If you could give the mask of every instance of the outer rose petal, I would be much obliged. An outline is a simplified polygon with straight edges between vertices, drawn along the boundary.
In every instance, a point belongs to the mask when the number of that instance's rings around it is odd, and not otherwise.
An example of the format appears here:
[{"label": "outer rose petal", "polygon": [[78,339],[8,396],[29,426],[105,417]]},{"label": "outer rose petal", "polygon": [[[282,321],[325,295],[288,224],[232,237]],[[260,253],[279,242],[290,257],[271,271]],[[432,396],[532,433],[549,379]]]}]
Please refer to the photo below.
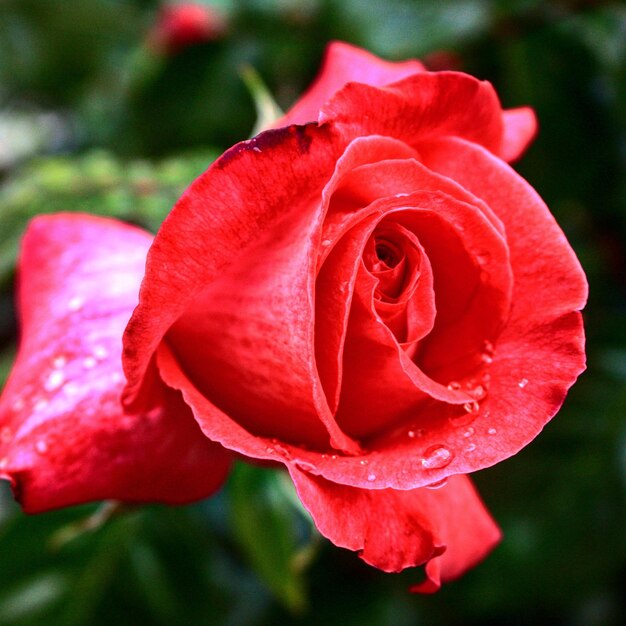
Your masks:
[{"label": "outer rose petal", "polygon": [[341,149],[329,128],[321,129],[312,125],[305,127],[289,127],[263,133],[251,140],[238,144],[229,150],[191,185],[175,206],[158,233],[147,257],[146,274],[140,293],[140,301],[125,332],[124,341],[124,365],[129,381],[126,400],[141,404],[140,389],[158,344],[170,327],[232,260],[242,254],[285,217],[286,207],[295,214],[313,211],[319,199],[319,193],[331,174]]},{"label": "outer rose petal", "polygon": [[333,483],[290,466],[290,472],[301,500],[312,516],[319,531],[338,546],[358,551],[364,561],[387,572],[396,572],[426,563],[427,580],[411,589],[415,591],[432,592],[438,589],[441,582],[456,578],[483,558],[500,541],[501,533],[481,502],[469,478],[462,475],[452,476],[445,485],[433,489],[423,488],[408,491],[359,489]]},{"label": "outer rose petal", "polygon": [[319,112],[325,102],[331,98],[339,89],[349,82],[358,82],[376,86],[382,86],[396,81],[418,72],[424,71],[424,66],[418,61],[391,62],[385,61],[360,48],[341,42],[331,42],[327,48],[321,70],[313,83],[307,91],[287,113],[275,123],[275,127],[284,126],[291,124],[303,124],[317,120]]},{"label": "outer rose petal", "polygon": [[511,109],[503,112],[504,132],[501,148],[500,155],[502,159],[508,162],[512,162],[517,160],[521,156],[535,136],[537,131],[537,121],[533,110],[527,106],[515,109]]},{"label": "outer rose petal", "polygon": [[161,406],[146,415],[124,415],[119,401],[124,382],[121,365],[121,336],[135,302],[151,237],[139,229],[111,220],[75,214],[62,214],[34,219],[25,235],[20,262],[19,301],[23,336],[15,366],[0,400],[0,476],[11,481],[16,495],[28,513],[104,498],[181,503],[206,497],[222,483],[229,465],[229,456],[223,448],[206,440],[177,392],[162,390]]},{"label": "outer rose petal", "polygon": [[323,106],[319,119],[321,123],[332,121],[337,125],[341,132],[351,139],[365,135],[385,135],[400,139],[419,150],[419,142],[428,138],[458,136],[484,146],[498,155],[502,144],[503,129],[502,110],[497,96],[491,84],[463,73],[453,72],[421,72],[383,88],[357,83],[348,83]]}]

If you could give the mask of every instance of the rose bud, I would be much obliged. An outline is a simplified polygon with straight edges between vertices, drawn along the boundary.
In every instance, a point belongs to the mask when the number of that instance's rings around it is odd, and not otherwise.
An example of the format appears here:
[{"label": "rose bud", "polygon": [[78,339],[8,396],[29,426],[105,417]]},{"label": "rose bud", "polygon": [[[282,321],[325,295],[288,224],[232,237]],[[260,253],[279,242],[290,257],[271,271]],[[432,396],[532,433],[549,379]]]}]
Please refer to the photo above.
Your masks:
[{"label": "rose bud", "polygon": [[192,45],[213,41],[221,37],[225,31],[226,25],[224,18],[213,8],[207,5],[190,3],[180,3],[182,4],[164,5],[159,11],[156,22],[148,36],[149,43],[155,50],[162,51],[166,54],[175,54]]},{"label": "rose bud", "polygon": [[[134,301],[149,240],[135,229],[110,221],[67,215],[38,219],[27,233],[20,263],[23,344],[0,404],[0,419],[7,433],[0,445],[0,464],[26,509],[33,511],[100,497],[171,500],[179,483],[181,500],[192,497],[205,480],[207,494],[218,485],[229,463],[224,448],[252,461],[284,464],[320,532],[335,544],[358,552],[366,562],[389,573],[426,563],[426,580],[413,589],[430,593],[476,564],[500,539],[500,531],[484,507],[467,474],[506,459],[528,444],[557,412],[569,388],[584,368],[584,338],[580,314],[588,293],[584,274],[566,239],[538,194],[506,163],[518,158],[535,133],[535,117],[530,109],[503,110],[491,85],[458,72],[428,73],[417,60],[391,64],[347,44],[330,45],[322,71],[308,92],[273,128],[230,149],[190,186],[163,224],[148,252],[139,301],[124,332],[125,414],[119,412],[119,338]],[[130,462],[144,464],[138,477],[124,471]],[[104,342],[108,354],[100,366],[95,348]],[[160,467],[160,483],[142,482]],[[68,384],[77,383],[81,393],[68,393]],[[203,449],[196,423],[207,441]],[[93,450],[93,437],[104,442]]]}]

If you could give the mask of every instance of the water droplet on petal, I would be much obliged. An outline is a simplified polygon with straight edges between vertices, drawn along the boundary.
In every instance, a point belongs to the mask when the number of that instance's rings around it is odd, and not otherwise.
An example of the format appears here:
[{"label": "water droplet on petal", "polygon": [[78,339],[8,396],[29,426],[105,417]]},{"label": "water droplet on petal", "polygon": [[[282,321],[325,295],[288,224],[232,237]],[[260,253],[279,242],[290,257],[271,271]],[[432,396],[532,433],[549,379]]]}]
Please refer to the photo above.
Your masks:
[{"label": "water droplet on petal", "polygon": [[463,434],[463,436],[467,438],[472,436],[474,433],[475,432],[473,427],[469,427]]},{"label": "water droplet on petal", "polygon": [[91,357],[86,357],[83,361],[83,365],[85,369],[90,369],[94,368],[97,364],[97,362],[95,358],[90,356]]},{"label": "water droplet on petal", "polygon": [[40,411],[46,408],[48,404],[47,400],[43,398],[41,398],[34,404],[33,409],[35,412]]},{"label": "water droplet on petal", "polygon": [[371,482],[375,481],[377,477],[376,474],[372,473],[368,475],[367,478],[368,481]]},{"label": "water droplet on petal", "polygon": [[298,460],[296,462],[295,460],[295,465],[300,469],[304,471],[313,473],[317,473],[317,467],[308,461]]},{"label": "water droplet on petal", "polygon": [[71,298],[68,303],[68,309],[71,311],[76,311],[80,310],[83,306],[84,302],[83,298],[79,296],[74,296],[76,297]]},{"label": "water droplet on petal", "polygon": [[54,370],[48,377],[44,383],[44,389],[49,392],[54,391],[62,386],[65,380],[65,377],[62,371],[58,370]]},{"label": "water droplet on petal", "polygon": [[489,428],[487,432],[488,432],[489,435],[495,435],[497,433],[497,429],[492,427],[493,428]]},{"label": "water droplet on petal", "polygon": [[106,347],[101,345],[97,345],[99,346],[95,346],[93,350],[93,354],[96,359],[101,360],[105,359],[108,355],[108,351]]},{"label": "water droplet on petal", "polygon": [[427,489],[431,489],[434,490],[439,489],[447,485],[448,481],[447,477],[443,479],[430,484],[425,486]]},{"label": "water droplet on petal", "polygon": [[288,449],[286,447],[279,443],[275,444],[275,449],[277,453],[286,458],[290,458],[290,454]]},{"label": "water droplet on petal", "polygon": [[40,454],[45,454],[48,450],[48,445],[44,439],[37,441],[35,445],[36,451]]},{"label": "water droplet on petal", "polygon": [[477,258],[478,262],[480,265],[484,265],[488,264],[491,259],[491,254],[488,252],[482,252],[477,254]]},{"label": "water droplet on petal", "polygon": [[476,445],[473,443],[471,443],[467,445],[465,449],[467,452],[471,452],[475,450],[476,449]]},{"label": "water droplet on petal", "polygon": [[273,447],[268,446],[267,448],[266,446],[266,452],[269,454],[273,454],[275,451]]},{"label": "water droplet on petal", "polygon": [[455,381],[451,381],[447,386],[448,389],[452,391],[456,391],[461,390],[461,385],[459,382]]},{"label": "water droplet on petal", "polygon": [[331,244],[331,240],[329,239],[326,239],[322,240],[321,244],[323,247],[327,247]]},{"label": "water droplet on petal", "polygon": [[364,466],[368,464],[368,460],[364,459],[360,461],[360,465]]},{"label": "water droplet on petal", "polygon": [[407,436],[410,438],[420,438],[424,436],[426,431],[425,430],[425,429],[420,428],[418,429],[412,429],[408,431],[407,432]]},{"label": "water droplet on petal", "polygon": [[468,413],[477,413],[479,410],[479,405],[477,401],[473,401],[471,402],[465,403],[463,406],[464,410]]},{"label": "water droplet on petal", "polygon": [[524,378],[523,378],[518,382],[518,386],[521,388],[522,388],[526,387],[529,382],[528,379]]},{"label": "water droplet on petal", "polygon": [[483,385],[478,384],[470,390],[470,395],[476,400],[480,400],[484,399],[486,395],[486,391]]},{"label": "water droplet on petal", "polygon": [[443,445],[435,445],[426,450],[421,461],[422,466],[426,469],[440,469],[449,465],[453,458],[452,452]]}]

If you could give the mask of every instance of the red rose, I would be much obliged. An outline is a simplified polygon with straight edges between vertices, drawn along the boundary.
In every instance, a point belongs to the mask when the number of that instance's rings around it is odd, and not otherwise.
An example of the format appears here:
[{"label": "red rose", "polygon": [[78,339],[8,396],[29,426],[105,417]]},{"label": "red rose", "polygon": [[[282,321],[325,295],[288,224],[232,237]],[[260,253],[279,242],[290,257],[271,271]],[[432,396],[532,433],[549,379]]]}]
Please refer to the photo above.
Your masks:
[{"label": "red rose", "polygon": [[[23,345],[0,407],[0,415],[9,428],[3,472],[20,488],[24,504],[32,511],[105,494],[133,500],[168,499],[192,499],[208,475],[207,494],[219,483],[229,461],[213,441],[248,458],[284,463],[321,533],[386,572],[426,563],[427,580],[415,589],[430,592],[483,558],[500,536],[465,474],[509,457],[534,438],[563,402],[567,390],[584,367],[583,330],[579,312],[587,296],[584,275],[558,226],[535,191],[503,161],[517,158],[535,131],[534,117],[528,109],[503,111],[491,86],[459,72],[428,73],[417,62],[387,63],[345,44],[332,44],[319,79],[275,128],[230,149],[188,189],[162,226],[149,251],[139,301],[124,335],[126,416],[82,421],[100,433],[99,421],[109,426],[107,445],[94,452],[102,475],[140,457],[148,477],[160,466],[173,482],[129,489],[126,474],[90,495],[88,477],[93,465],[80,463],[82,433],[74,446],[57,437],[55,465],[49,468],[36,456],[37,438],[62,421],[66,434],[78,407],[70,401],[54,403],[56,413],[32,405],[55,371],[49,359],[72,336],[80,359],[95,348],[89,336],[118,339],[142,270],[131,262],[121,292],[109,278],[113,297],[93,281],[126,267],[125,255],[143,253],[148,244],[134,229],[84,217],[47,218],[47,231],[31,226],[22,258]],[[106,386],[101,377],[97,388],[73,359],[68,374],[84,384],[84,407],[93,407]],[[93,304],[71,329],[67,310],[70,293]],[[34,305],[25,290],[29,281],[41,281],[50,296]],[[37,485],[46,470],[48,483],[63,486],[53,503]],[[172,448],[153,452],[151,443],[167,432]],[[27,406],[12,414],[9,409],[30,388]],[[61,258],[47,277],[40,259]],[[203,445],[185,405],[189,407],[208,442]],[[52,226],[76,233],[65,242]],[[62,286],[52,279],[60,269],[68,281]],[[70,471],[64,471],[63,454],[71,457]],[[174,419],[169,403],[182,408]]]},{"label": "red rose", "polygon": [[191,3],[179,3],[181,4],[164,5],[159,12],[157,20],[149,34],[148,39],[150,43],[155,49],[163,51],[168,54],[175,54],[192,45],[215,40],[224,33],[226,26],[223,17],[213,8],[207,5]]}]

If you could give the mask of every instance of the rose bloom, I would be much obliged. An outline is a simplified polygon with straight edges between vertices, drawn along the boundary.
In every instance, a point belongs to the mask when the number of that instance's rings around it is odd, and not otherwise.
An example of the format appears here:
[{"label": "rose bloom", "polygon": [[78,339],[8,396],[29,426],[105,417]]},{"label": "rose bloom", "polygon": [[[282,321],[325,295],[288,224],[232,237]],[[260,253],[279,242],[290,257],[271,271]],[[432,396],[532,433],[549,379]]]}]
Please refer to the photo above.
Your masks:
[{"label": "rose bloom", "polygon": [[586,280],[566,239],[537,193],[506,163],[517,158],[535,133],[535,118],[528,108],[503,111],[491,84],[457,72],[427,72],[417,60],[391,64],[343,43],[330,45],[321,73],[304,97],[271,129],[230,149],[187,189],[155,237],[120,222],[73,213],[35,218],[24,237],[19,266],[19,307],[23,341],[1,401],[0,471],[28,513],[99,499],[182,503],[208,496],[222,484],[233,456],[284,465],[319,531],[337,545],[357,552],[368,563],[389,573],[426,563],[426,579],[412,589],[430,592],[482,559],[500,539],[500,531],[483,506],[467,474],[508,458],[532,440],[560,407],[568,389],[585,366],[580,309],[586,300]]},{"label": "rose bloom", "polygon": [[226,27],[225,19],[211,6],[193,3],[180,3],[178,4],[163,5],[158,13],[156,21],[148,35],[148,42],[156,50],[167,54],[174,55],[188,47],[197,44],[216,40],[224,34]]}]

